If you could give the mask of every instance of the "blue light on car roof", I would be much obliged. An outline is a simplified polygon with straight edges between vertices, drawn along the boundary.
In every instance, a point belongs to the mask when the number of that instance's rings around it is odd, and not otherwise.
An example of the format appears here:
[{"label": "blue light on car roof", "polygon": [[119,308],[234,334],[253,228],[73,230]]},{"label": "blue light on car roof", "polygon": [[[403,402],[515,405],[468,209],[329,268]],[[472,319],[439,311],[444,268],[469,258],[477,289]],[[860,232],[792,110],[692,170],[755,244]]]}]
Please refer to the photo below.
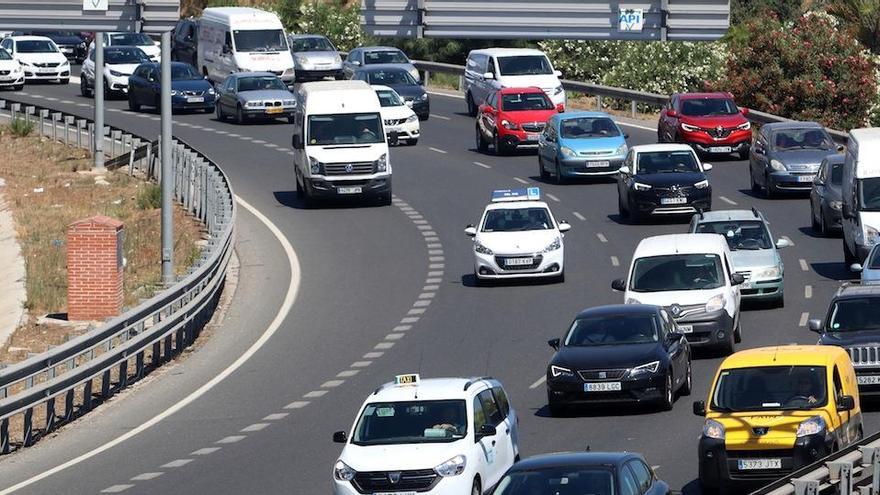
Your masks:
[{"label": "blue light on car roof", "polygon": [[491,202],[510,201],[519,201],[540,200],[540,189],[537,187],[528,187],[530,188],[509,189],[493,190],[491,198]]}]

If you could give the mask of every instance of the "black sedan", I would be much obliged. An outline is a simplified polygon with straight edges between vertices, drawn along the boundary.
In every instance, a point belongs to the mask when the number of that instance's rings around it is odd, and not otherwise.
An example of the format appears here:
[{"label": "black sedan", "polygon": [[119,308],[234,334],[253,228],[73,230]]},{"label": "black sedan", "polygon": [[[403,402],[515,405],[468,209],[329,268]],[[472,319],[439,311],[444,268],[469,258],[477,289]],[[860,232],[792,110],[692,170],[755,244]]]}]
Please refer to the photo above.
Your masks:
[{"label": "black sedan", "polygon": [[381,85],[390,87],[398,93],[422,121],[428,120],[430,112],[430,106],[429,97],[422,83],[418,81],[405,69],[397,65],[383,64],[365,66],[354,71],[352,79],[364,81],[371,85]]},{"label": "black sedan", "polygon": [[[215,108],[216,94],[214,88],[196,69],[188,64],[180,62],[171,62],[171,80],[172,110],[199,110],[208,113],[213,113]],[[160,102],[160,88],[161,76],[159,63],[150,62],[139,65],[129,78],[128,99],[130,110],[139,111],[142,106],[153,106],[159,112]]]},{"label": "black sedan", "polygon": [[595,495],[639,494],[644,495],[667,495],[671,493],[668,484],[658,478],[641,454],[626,452],[580,452],[578,453],[560,453],[535,456],[518,462],[511,467],[490,494],[495,495],[591,494]]},{"label": "black sedan", "polygon": [[634,146],[629,151],[619,172],[618,179],[618,204],[620,216],[635,222],[648,217],[661,217],[691,215],[701,210],[706,211],[711,210],[712,202],[711,196],[712,190],[706,173],[713,167],[707,163],[701,163],[695,152],[688,145],[678,144],[657,144],[651,145]]},{"label": "black sedan", "polygon": [[689,396],[692,386],[691,351],[684,334],[680,333],[672,317],[660,306],[631,304],[602,306],[585,310],[577,316],[563,339],[553,339],[547,342],[556,352],[546,370],[548,405],[552,415],[561,414],[565,406],[576,404],[601,404],[622,402],[641,403],[657,403],[665,410],[671,409],[677,392]]},{"label": "black sedan", "polygon": [[813,231],[826,236],[833,231],[839,231],[842,227],[842,200],[841,189],[843,170],[844,156],[840,154],[826,156],[821,163],[810,193],[811,220]]}]

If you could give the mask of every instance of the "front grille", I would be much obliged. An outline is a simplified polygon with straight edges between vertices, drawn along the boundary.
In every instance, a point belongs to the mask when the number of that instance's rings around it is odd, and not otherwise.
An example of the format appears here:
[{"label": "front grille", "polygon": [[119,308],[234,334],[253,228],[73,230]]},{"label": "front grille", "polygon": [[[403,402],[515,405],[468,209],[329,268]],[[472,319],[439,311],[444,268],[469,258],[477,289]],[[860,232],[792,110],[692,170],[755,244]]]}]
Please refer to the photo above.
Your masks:
[{"label": "front grille", "polygon": [[325,171],[325,175],[345,175],[366,174],[370,174],[374,173],[374,162],[358,162],[354,163],[330,163],[324,165]]},{"label": "front grille", "polygon": [[668,187],[653,187],[653,190],[657,192],[658,194],[666,196],[671,195],[685,196],[690,194],[694,190],[694,186],[684,186],[675,185]]},{"label": "front grille", "polygon": [[622,379],[628,371],[627,369],[597,369],[593,370],[581,370],[577,372],[583,381],[597,381],[608,380],[613,381]]},{"label": "front grille", "polygon": [[525,123],[521,125],[522,129],[527,132],[542,132],[545,126],[545,123],[537,122],[533,122],[531,123]]},{"label": "front grille", "polygon": [[727,128],[719,128],[714,128],[704,129],[711,137],[718,139],[722,139],[728,137],[737,127]]},{"label": "front grille", "polygon": [[406,118],[402,118],[400,119],[385,119],[384,122],[385,125],[389,125],[391,126],[396,125],[400,125],[405,123],[407,119]]},{"label": "front grille", "polygon": [[0,70],[0,75],[6,75],[10,74],[11,71],[7,70]]},{"label": "front grille", "polygon": [[204,93],[204,91],[187,90],[183,91],[182,90],[182,95],[187,96],[202,96]]},{"label": "front grille", "polygon": [[281,101],[279,100],[273,100],[275,101],[269,100],[267,100],[262,102],[264,107],[279,107],[283,106]]},{"label": "front grille", "polygon": [[46,63],[34,63],[33,65],[36,67],[45,68],[52,67],[56,67],[60,65],[59,63],[55,62],[50,62]]},{"label": "front grille", "polygon": [[602,156],[613,155],[614,151],[612,150],[607,150],[605,151],[583,151],[579,152],[580,157],[581,156],[587,156],[589,157],[594,156],[599,157],[597,156]]},{"label": "front grille", "polygon": [[[439,475],[432,469],[424,469],[422,470],[414,470],[394,472],[389,473],[384,471],[378,472],[358,472],[352,481],[352,485],[358,492],[363,494],[379,492],[387,492],[414,491],[419,492],[430,491],[439,480]],[[399,480],[393,483],[391,479],[397,477],[399,472]]]},{"label": "front grille", "polygon": [[541,263],[543,258],[542,255],[537,255],[532,257],[532,263],[527,265],[507,265],[506,260],[510,258],[521,258],[528,257],[528,255],[523,255],[521,256],[495,256],[495,260],[499,267],[504,270],[507,271],[528,270],[537,268]]},{"label": "front grille", "polygon": [[880,346],[870,345],[868,346],[863,346],[847,347],[846,349],[849,353],[854,366],[860,367],[880,365]]},{"label": "front grille", "polygon": [[[702,312],[706,309],[704,304],[694,304],[692,305],[675,305],[666,306],[665,308],[674,319],[679,320],[686,317]],[[676,306],[679,308],[675,309]]]}]

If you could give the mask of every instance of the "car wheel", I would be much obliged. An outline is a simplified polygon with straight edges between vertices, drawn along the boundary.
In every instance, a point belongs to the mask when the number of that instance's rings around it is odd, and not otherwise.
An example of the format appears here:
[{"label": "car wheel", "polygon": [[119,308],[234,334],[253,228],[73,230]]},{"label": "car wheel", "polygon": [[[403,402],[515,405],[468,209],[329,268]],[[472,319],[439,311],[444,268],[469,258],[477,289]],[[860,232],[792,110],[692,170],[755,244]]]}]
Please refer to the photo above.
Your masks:
[{"label": "car wheel", "polygon": [[759,193],[761,189],[759,185],[756,181],[754,176],[750,169],[749,173],[750,177],[750,183],[751,191],[754,193]]},{"label": "car wheel", "polygon": [[469,116],[474,117],[477,115],[477,108],[473,100],[472,96],[469,91],[465,96],[466,101],[467,105],[467,112]]},{"label": "car wheel", "polygon": [[429,118],[430,114],[428,113],[421,115],[418,116],[419,121],[425,121],[429,120]]},{"label": "car wheel", "polygon": [[764,182],[764,194],[766,199],[772,199],[775,195],[774,188],[770,181],[769,176],[765,173]]},{"label": "car wheel", "polygon": [[213,106],[206,107],[204,110],[204,111],[206,114],[210,114],[215,112],[215,106],[211,105]]},{"label": "car wheel", "polygon": [[380,195],[379,204],[382,206],[390,206],[392,203],[392,193],[388,193],[381,196]]},{"label": "car wheel", "polygon": [[218,120],[225,123],[227,116],[226,115],[222,108],[222,104],[221,106],[219,102],[215,105],[217,121]]},{"label": "car wheel", "polygon": [[471,495],[482,495],[482,491],[480,482],[479,478],[475,478],[472,485]]},{"label": "car wheel", "polygon": [[80,81],[80,91],[82,96],[85,97],[90,97],[91,93],[88,87],[85,76],[81,76]]},{"label": "car wheel", "polygon": [[692,391],[692,363],[689,355],[687,358],[687,365],[685,379],[680,389],[680,396],[689,396]]},{"label": "car wheel", "polygon": [[22,91],[24,87],[24,83],[14,86],[13,87],[13,91]]},{"label": "car wheel", "polygon": [[738,156],[740,160],[747,160],[749,157],[749,152],[747,148],[738,152]]},{"label": "car wheel", "polygon": [[813,232],[824,236],[824,232],[822,232],[822,228],[817,218],[814,205],[811,200],[811,208],[810,212],[811,218],[811,228]]},{"label": "car wheel", "polygon": [[724,342],[719,345],[721,352],[725,355],[729,355],[734,353],[735,343],[735,331],[729,333],[726,338]]},{"label": "car wheel", "polygon": [[565,179],[562,174],[561,166],[557,160],[555,164],[555,182],[559,185],[564,184],[565,180]]},{"label": "car wheel", "polygon": [[780,294],[774,302],[775,307],[777,308],[781,308],[785,306],[784,292],[780,292]]},{"label": "car wheel", "polygon": [[664,389],[664,396],[660,403],[662,410],[667,411],[672,410],[674,405],[674,394],[673,375],[671,369],[667,371],[666,383]]},{"label": "car wheel", "polygon": [[741,343],[742,341],[742,331],[741,327],[742,325],[741,318],[740,318],[734,331],[734,342],[737,343]]},{"label": "car wheel", "polygon": [[495,154],[498,156],[506,155],[507,151],[506,146],[505,148],[496,131],[493,135],[493,139],[492,142]]},{"label": "car wheel", "polygon": [[412,138],[408,140],[407,139],[406,144],[408,146],[413,146],[417,145],[418,141],[418,138]]},{"label": "car wheel", "polygon": [[134,97],[130,94],[129,93],[128,102],[129,110],[137,112],[140,111],[141,106],[135,101]]},{"label": "car wheel", "polygon": [[551,416],[555,417],[559,417],[564,416],[567,409],[565,405],[551,399],[548,391],[548,409]]},{"label": "car wheel", "polygon": [[847,269],[852,264],[856,262],[856,257],[854,253],[852,253],[847,244],[844,235],[843,241],[844,261]]},{"label": "car wheel", "polygon": [[298,172],[295,173],[296,195],[298,198],[302,198],[304,195],[303,187],[302,187],[300,179],[299,174]]},{"label": "car wheel", "polygon": [[486,152],[488,149],[488,144],[484,138],[478,124],[475,127],[475,141],[476,147],[479,152]]},{"label": "car wheel", "polygon": [[628,218],[630,213],[628,209],[624,204],[622,197],[618,194],[618,212],[620,217],[624,218]]},{"label": "car wheel", "polygon": [[549,172],[547,172],[544,166],[543,158],[539,155],[538,158],[539,170],[539,174],[540,178],[544,181],[548,180],[550,176]]},{"label": "car wheel", "polygon": [[237,105],[236,111],[235,120],[237,124],[243,124],[245,120],[245,118],[241,105]]},{"label": "car wheel", "polygon": [[554,282],[557,283],[564,283],[565,281],[565,276],[564,269],[554,278]]},{"label": "car wheel", "polygon": [[290,124],[294,124],[295,122],[295,116],[290,116],[288,117],[287,118],[287,122]]},{"label": "car wheel", "polygon": [[830,230],[827,225],[825,216],[820,208],[819,215],[819,230],[822,235],[826,236],[830,235]]},{"label": "car wheel", "polygon": [[63,78],[58,82],[62,85],[66,85],[69,84],[69,78]]}]

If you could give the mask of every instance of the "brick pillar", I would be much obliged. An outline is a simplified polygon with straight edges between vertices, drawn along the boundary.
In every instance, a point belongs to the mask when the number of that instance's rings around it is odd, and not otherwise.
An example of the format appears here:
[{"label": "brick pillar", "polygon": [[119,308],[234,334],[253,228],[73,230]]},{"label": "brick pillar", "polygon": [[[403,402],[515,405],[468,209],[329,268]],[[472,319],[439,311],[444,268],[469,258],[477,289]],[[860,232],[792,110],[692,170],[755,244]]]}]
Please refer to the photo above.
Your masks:
[{"label": "brick pillar", "polygon": [[123,267],[122,246],[123,226],[122,222],[105,216],[99,215],[71,223],[67,230],[68,309],[68,320],[99,320],[120,314],[123,303]]}]

